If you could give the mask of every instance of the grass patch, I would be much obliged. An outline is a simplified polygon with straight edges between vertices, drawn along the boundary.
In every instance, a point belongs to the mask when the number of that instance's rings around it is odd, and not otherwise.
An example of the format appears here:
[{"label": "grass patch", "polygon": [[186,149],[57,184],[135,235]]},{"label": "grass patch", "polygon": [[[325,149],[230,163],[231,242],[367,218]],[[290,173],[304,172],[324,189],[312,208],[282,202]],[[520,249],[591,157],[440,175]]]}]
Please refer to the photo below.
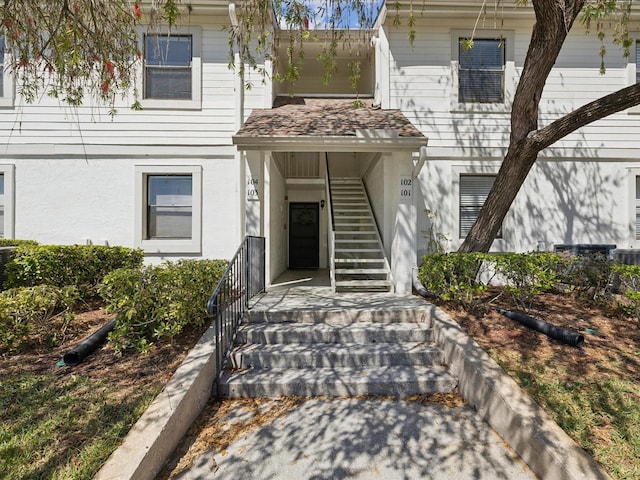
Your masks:
[{"label": "grass patch", "polygon": [[61,378],[53,374],[26,373],[4,378],[0,384],[0,478],[7,480],[62,479],[91,479],[156,395],[160,388],[143,386],[124,394],[106,381],[74,374]]}]

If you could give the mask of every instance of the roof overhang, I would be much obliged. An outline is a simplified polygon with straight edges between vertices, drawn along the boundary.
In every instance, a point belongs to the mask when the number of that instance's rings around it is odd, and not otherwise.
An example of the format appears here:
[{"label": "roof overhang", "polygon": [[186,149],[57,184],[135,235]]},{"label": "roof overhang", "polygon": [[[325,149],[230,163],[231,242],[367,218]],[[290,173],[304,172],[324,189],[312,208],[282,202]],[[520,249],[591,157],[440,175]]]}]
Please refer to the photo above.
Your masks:
[{"label": "roof overhang", "polygon": [[309,98],[277,97],[272,109],[254,109],[237,133],[232,137],[233,143],[240,150],[299,151],[368,151],[391,152],[400,150],[415,151],[427,143],[427,138],[403,114],[400,110],[384,110],[371,104],[355,108],[353,99],[337,98]]},{"label": "roof overhang", "polygon": [[421,146],[426,146],[428,139],[424,137],[381,137],[361,136],[357,137],[351,136],[254,136],[233,136],[233,143],[240,150],[289,151],[293,152],[316,151],[338,152],[342,151],[365,152],[373,151],[387,153],[401,151],[418,151]]}]

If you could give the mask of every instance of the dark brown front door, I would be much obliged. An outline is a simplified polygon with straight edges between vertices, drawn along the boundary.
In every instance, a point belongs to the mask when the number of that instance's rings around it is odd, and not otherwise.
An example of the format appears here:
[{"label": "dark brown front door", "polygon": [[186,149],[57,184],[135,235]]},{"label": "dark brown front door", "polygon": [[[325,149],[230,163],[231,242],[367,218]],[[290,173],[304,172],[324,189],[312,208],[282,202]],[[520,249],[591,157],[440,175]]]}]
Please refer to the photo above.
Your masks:
[{"label": "dark brown front door", "polygon": [[314,269],[319,268],[319,207],[318,203],[290,203],[289,210],[289,268],[296,269],[302,269],[307,268]]}]

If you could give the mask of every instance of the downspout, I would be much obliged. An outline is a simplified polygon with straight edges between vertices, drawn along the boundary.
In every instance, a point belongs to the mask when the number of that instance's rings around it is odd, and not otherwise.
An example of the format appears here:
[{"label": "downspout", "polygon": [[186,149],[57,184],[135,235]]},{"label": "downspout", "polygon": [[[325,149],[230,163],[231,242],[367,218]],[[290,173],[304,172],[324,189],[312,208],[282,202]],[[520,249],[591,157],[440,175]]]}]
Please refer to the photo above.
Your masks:
[{"label": "downspout", "polygon": [[[233,50],[233,55],[235,68],[234,75],[235,106],[234,113],[234,121],[235,133],[244,125],[244,79],[239,69],[241,59],[238,45],[234,41]],[[239,209],[238,216],[239,220],[239,238],[243,239],[246,233],[246,184],[245,178],[246,174],[246,169],[244,157],[240,151],[236,148],[234,152],[234,157],[237,167],[239,187],[239,197],[238,201]],[[234,1],[230,0],[228,7],[232,31],[239,28],[239,24],[236,12],[236,5]]]},{"label": "downspout", "polygon": [[[427,299],[433,299],[437,297],[434,293],[428,291],[420,281],[418,277],[419,268],[416,264],[412,269],[412,286],[415,293]],[[412,172],[414,184],[415,185],[416,180],[427,160],[427,144],[421,146],[419,150],[419,158]],[[413,195],[414,199],[416,211],[417,213],[418,205],[417,195]],[[416,253],[417,251],[417,244],[416,246]]]},{"label": "downspout", "polygon": [[[239,71],[241,58],[240,57],[239,47],[234,43],[234,63],[236,70],[235,82],[234,84],[236,105],[235,114],[235,126],[236,130],[240,129],[244,122],[244,80],[243,76]],[[234,1],[230,0],[229,3],[229,13],[232,29],[239,29],[239,24],[236,12],[236,5]]]}]

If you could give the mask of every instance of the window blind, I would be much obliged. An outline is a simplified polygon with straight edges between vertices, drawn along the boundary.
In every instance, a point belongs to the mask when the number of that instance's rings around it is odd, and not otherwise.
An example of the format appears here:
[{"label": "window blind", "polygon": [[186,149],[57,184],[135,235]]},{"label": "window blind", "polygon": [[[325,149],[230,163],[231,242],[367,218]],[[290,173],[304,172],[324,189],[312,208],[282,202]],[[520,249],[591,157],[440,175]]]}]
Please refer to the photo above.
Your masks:
[{"label": "window blind", "polygon": [[[461,175],[459,187],[459,222],[460,238],[466,237],[475,222],[480,211],[493,185],[495,178],[493,175]],[[500,237],[501,233],[497,235]]]},{"label": "window blind", "polygon": [[498,39],[475,39],[471,50],[463,47],[463,38],[459,38],[459,102],[496,103],[503,102],[505,54],[505,41]]}]

